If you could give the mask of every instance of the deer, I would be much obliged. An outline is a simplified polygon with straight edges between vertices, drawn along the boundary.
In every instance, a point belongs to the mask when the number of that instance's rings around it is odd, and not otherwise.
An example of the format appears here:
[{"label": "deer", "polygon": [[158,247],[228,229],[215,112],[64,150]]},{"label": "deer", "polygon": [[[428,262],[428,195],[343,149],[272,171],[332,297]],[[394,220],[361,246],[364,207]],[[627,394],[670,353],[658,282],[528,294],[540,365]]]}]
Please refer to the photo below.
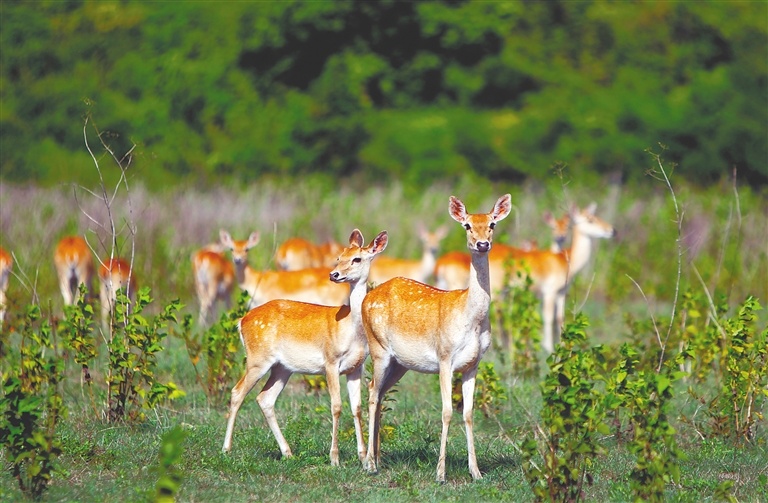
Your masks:
[{"label": "deer", "polygon": [[4,322],[7,306],[7,299],[6,292],[8,288],[9,280],[13,265],[13,259],[10,253],[7,252],[4,248],[0,247],[0,329]]},{"label": "deer", "polygon": [[552,232],[552,241],[550,247],[550,251],[557,253],[563,250],[564,248],[571,222],[571,217],[569,212],[566,212],[562,217],[558,219],[549,211],[546,211],[543,216],[545,222],[550,228]]},{"label": "deer", "polygon": [[280,429],[275,415],[274,406],[292,373],[325,375],[331,400],[332,424],[330,459],[332,466],[339,466],[338,427],[342,406],[340,390],[340,375],[346,375],[349,399],[355,426],[358,459],[363,462],[366,454],[362,431],[361,396],[361,382],[364,362],[368,354],[367,341],[361,318],[361,306],[367,291],[367,281],[372,259],[386,248],[388,237],[386,230],[381,232],[365,247],[362,232],[356,229],[350,234],[349,245],[339,255],[335,268],[328,275],[330,280],[336,283],[349,283],[349,297],[342,306],[325,306],[288,300],[274,300],[252,309],[238,323],[240,337],[246,352],[246,371],[232,390],[226,433],[222,450],[229,453],[237,413],[247,395],[259,380],[269,371],[269,377],[256,399],[284,457],[292,457],[292,452]]},{"label": "deer", "polygon": [[65,236],[57,244],[54,254],[54,262],[57,272],[61,292],[65,306],[73,305],[77,300],[80,285],[84,284],[90,293],[92,286],[92,279],[94,275],[94,263],[90,247],[84,238],[80,236]]},{"label": "deer", "polygon": [[339,305],[344,302],[348,295],[348,286],[345,284],[329,282],[327,278],[330,270],[322,267],[297,270],[293,271],[256,271],[247,264],[247,252],[259,243],[259,232],[252,232],[247,240],[234,240],[228,232],[222,229],[220,233],[221,244],[232,253],[237,281],[241,289],[247,291],[250,297],[248,308],[252,308],[274,299],[283,299],[314,303],[328,306]]},{"label": "deer", "polygon": [[279,246],[275,253],[275,259],[278,269],[283,270],[297,270],[313,268],[325,267],[329,269],[334,266],[336,257],[343,248],[340,244],[334,241],[330,241],[317,245],[303,238],[297,237],[293,237],[288,239]]},{"label": "deer", "polygon": [[446,291],[409,279],[398,277],[386,282],[369,292],[362,303],[362,321],[366,334],[374,372],[369,385],[369,437],[365,468],[372,473],[377,472],[380,461],[380,434],[382,401],[386,393],[408,370],[439,375],[442,404],[442,429],[440,451],[437,468],[437,482],[445,482],[446,449],[448,429],[452,414],[451,384],[453,372],[462,372],[463,417],[466,429],[469,471],[475,481],[482,478],[476,459],[473,431],[473,403],[476,374],[480,360],[491,344],[489,309],[491,297],[488,254],[492,247],[493,234],[496,224],[507,216],[511,209],[511,196],[507,194],[498,199],[490,213],[468,215],[464,203],[454,196],[449,198],[449,215],[465,228],[471,257],[469,286],[462,290]]},{"label": "deer", "polygon": [[214,307],[217,301],[221,301],[228,310],[231,306],[231,297],[235,282],[235,269],[233,263],[223,255],[224,248],[219,242],[208,245],[192,254],[191,259],[195,286],[200,306],[199,319],[199,324],[204,327],[208,321],[208,316]]},{"label": "deer", "polygon": [[[467,287],[470,262],[470,254],[463,252],[453,251],[445,254],[438,258],[435,264],[434,274],[436,281],[436,286],[441,289],[450,290],[462,289]],[[561,251],[567,238],[570,222],[570,214],[566,213],[559,219],[555,218],[548,210],[543,216],[545,222],[552,231],[552,242],[549,250],[556,253]],[[516,249],[526,251],[538,250],[536,241],[528,240],[516,248],[498,242],[494,248],[494,255],[504,250]]]},{"label": "deer", "polygon": [[527,273],[532,281],[532,287],[542,299],[542,315],[543,329],[542,348],[548,354],[553,352],[555,345],[559,340],[559,332],[564,320],[566,294],[575,276],[588,263],[592,250],[592,238],[603,239],[612,238],[615,234],[614,228],[609,224],[595,215],[596,204],[592,203],[582,210],[575,206],[571,208],[569,216],[573,226],[571,246],[560,251],[544,250],[522,250],[507,246],[496,249],[489,256],[491,275],[491,287],[494,292],[501,290],[509,283],[515,283],[518,271]]},{"label": "deer", "polygon": [[129,300],[129,309],[135,298],[137,283],[133,273],[131,264],[123,259],[114,257],[105,259],[101,264],[99,268],[100,296],[102,325],[106,331],[109,326],[109,320],[114,308],[117,298],[117,292],[122,288],[126,289],[126,293]]},{"label": "deer", "polygon": [[369,281],[374,284],[380,284],[399,276],[412,279],[421,282],[426,282],[433,274],[436,261],[436,256],[440,243],[447,234],[447,229],[444,225],[434,231],[430,232],[423,228],[419,228],[419,237],[423,247],[422,259],[418,260],[412,260],[380,256],[372,263]]}]

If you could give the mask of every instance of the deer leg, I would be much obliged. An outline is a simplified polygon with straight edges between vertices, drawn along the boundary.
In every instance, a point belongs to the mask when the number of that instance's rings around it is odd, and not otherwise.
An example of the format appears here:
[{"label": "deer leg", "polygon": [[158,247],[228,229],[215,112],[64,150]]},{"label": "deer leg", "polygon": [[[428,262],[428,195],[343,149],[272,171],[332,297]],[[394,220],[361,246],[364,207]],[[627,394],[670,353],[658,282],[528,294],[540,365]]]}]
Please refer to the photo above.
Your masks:
[{"label": "deer leg", "polygon": [[468,462],[469,470],[474,480],[478,480],[482,478],[480,471],[477,464],[473,431],[473,405],[477,367],[475,367],[464,372],[462,375],[463,417],[466,430],[468,454]]},{"label": "deer leg", "polygon": [[543,335],[542,346],[547,354],[551,354],[554,350],[553,331],[555,304],[555,299],[553,295],[546,293],[543,298],[542,309]]},{"label": "deer leg", "polygon": [[229,452],[231,448],[233,431],[235,420],[238,412],[244,400],[244,399],[261,377],[265,374],[268,369],[260,367],[250,367],[232,390],[231,397],[226,434],[222,450],[222,452]]},{"label": "deer leg", "polygon": [[339,466],[338,430],[342,406],[341,401],[339,375],[337,364],[328,363],[326,366],[326,380],[331,402],[332,424],[332,433],[330,453],[331,466]]},{"label": "deer leg", "polygon": [[362,363],[358,368],[354,370],[347,375],[347,387],[352,415],[354,420],[358,457],[361,463],[365,463],[366,453],[366,448],[363,437],[362,430],[361,383],[363,368]]},{"label": "deer leg", "polygon": [[451,395],[452,391],[452,373],[449,361],[440,361],[439,376],[442,405],[442,427],[440,448],[440,452],[438,462],[436,480],[441,483],[445,483],[445,475],[446,453],[448,432],[453,408]]},{"label": "deer leg", "polygon": [[293,373],[281,365],[275,365],[272,370],[268,379],[264,387],[257,397],[257,401],[268,424],[280,448],[281,452],[284,457],[292,457],[292,452],[279,427],[274,410],[274,406],[279,395],[286,385],[288,380]]},{"label": "deer leg", "polygon": [[377,473],[377,467],[380,462],[380,433],[382,400],[387,391],[403,376],[407,369],[392,360],[388,355],[378,360],[374,359],[374,366],[372,379],[369,385],[369,428],[368,451],[365,466],[370,473]]},{"label": "deer leg", "polygon": [[566,297],[564,293],[557,295],[555,308],[556,324],[555,329],[553,335],[553,347],[560,342],[560,335],[564,326],[565,308]]}]

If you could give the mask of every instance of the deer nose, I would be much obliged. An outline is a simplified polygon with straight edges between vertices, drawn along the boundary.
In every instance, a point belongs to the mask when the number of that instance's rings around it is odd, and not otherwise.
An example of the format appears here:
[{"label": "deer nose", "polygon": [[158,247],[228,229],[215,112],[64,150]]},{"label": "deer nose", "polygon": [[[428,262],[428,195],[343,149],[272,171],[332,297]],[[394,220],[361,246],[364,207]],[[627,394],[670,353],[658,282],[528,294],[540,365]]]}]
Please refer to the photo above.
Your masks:
[{"label": "deer nose", "polygon": [[476,243],[476,249],[481,252],[487,252],[489,251],[491,246],[490,242],[486,241],[480,241]]},{"label": "deer nose", "polygon": [[335,271],[332,271],[329,276],[331,280],[337,280],[339,277],[339,273]]}]

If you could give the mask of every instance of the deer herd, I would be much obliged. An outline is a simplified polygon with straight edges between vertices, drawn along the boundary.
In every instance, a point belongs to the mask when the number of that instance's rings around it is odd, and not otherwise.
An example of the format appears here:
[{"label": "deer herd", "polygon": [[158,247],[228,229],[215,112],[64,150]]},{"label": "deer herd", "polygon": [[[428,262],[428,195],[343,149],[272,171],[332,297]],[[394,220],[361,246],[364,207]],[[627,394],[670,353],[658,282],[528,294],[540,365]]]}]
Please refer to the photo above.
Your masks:
[{"label": "deer herd", "polygon": [[[493,242],[494,227],[511,212],[511,195],[500,196],[489,213],[469,214],[461,200],[451,196],[448,215],[466,231],[467,252],[452,251],[438,257],[439,245],[449,232],[444,225],[433,232],[418,230],[423,249],[421,260],[407,260],[381,255],[388,243],[388,233],[382,230],[367,246],[359,229],[353,230],[345,247],[332,241],[318,245],[298,237],[288,239],[275,250],[276,270],[256,270],[248,264],[248,251],[258,245],[261,236],[255,231],[244,240],[235,240],[226,229],[219,232],[219,240],[191,254],[193,278],[199,303],[199,324],[206,327],[219,301],[228,310],[236,286],[249,294],[248,312],[237,324],[246,355],[245,373],[232,390],[223,451],[230,451],[236,416],[247,394],[266,374],[270,374],[256,399],[284,457],[293,455],[275,417],[275,402],[293,373],[324,375],[331,400],[332,426],[330,464],[339,465],[338,430],[341,409],[340,376],[345,375],[354,424],[358,457],[367,471],[376,472],[380,462],[381,405],[386,393],[409,370],[438,375],[442,405],[442,429],[436,479],[444,483],[448,429],[453,410],[451,397],[453,373],[460,373],[469,470],[474,479],[482,478],[476,459],[472,420],[475,380],[479,362],[491,344],[489,312],[492,298],[501,298],[527,274],[541,301],[543,329],[542,348],[547,353],[554,352],[564,320],[566,295],[575,275],[589,262],[593,238],[612,238],[614,227],[595,216],[595,203],[583,209],[575,207],[558,219],[548,213],[543,218],[552,233],[552,246],[541,250],[534,241],[518,247]],[[98,268],[102,322],[107,328],[118,290],[124,288],[132,300],[138,286],[131,262],[113,256],[94,263],[92,250],[85,238],[71,235],[60,240],[53,257],[65,306],[76,302],[81,284],[89,288]],[[12,256],[0,247],[0,326],[5,318],[6,291],[13,264]],[[370,356],[372,363],[368,405],[368,444],[364,444],[361,396],[364,361]],[[570,246],[565,245],[570,230]]]}]

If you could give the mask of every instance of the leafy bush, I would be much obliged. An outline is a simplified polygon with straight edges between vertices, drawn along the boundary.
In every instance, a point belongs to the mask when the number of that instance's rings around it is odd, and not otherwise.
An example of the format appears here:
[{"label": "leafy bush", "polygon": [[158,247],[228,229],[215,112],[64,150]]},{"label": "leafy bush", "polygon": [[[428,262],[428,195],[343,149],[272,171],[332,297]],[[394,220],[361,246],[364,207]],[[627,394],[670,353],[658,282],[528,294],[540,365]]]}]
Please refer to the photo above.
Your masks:
[{"label": "leafy bush", "polygon": [[593,479],[592,470],[595,457],[604,451],[598,441],[598,434],[608,434],[609,428],[605,422],[606,410],[603,403],[602,394],[596,386],[600,380],[598,364],[599,348],[592,350],[579,349],[586,341],[587,318],[579,313],[573,323],[566,325],[562,334],[562,342],[548,359],[549,371],[541,385],[543,404],[541,415],[542,424],[534,437],[528,436],[522,444],[523,470],[537,501],[556,501],[573,502],[582,500],[584,484],[591,484]]},{"label": "leafy bush", "polygon": [[119,291],[112,319],[112,327],[111,338],[108,342],[108,360],[107,385],[108,391],[107,416],[109,421],[132,420],[143,420],[145,417],[143,409],[153,407],[162,400],[179,398],[185,394],[172,382],[164,384],[157,380],[154,373],[157,354],[163,350],[161,343],[171,322],[177,322],[176,315],[181,306],[178,300],[171,302],[149,322],[142,314],[144,310],[152,301],[149,288],[145,287],[138,291],[135,303],[131,306],[124,290]]},{"label": "leafy bush", "polygon": [[[192,326],[191,316],[185,317],[184,328],[181,334],[198,380],[210,401],[215,404],[223,403],[229,399],[229,392],[238,378],[243,366],[238,364],[236,355],[240,354],[242,345],[239,337],[238,322],[246,314],[250,297],[246,291],[241,291],[236,306],[232,309],[221,314],[219,321],[208,328],[203,332],[195,332]],[[198,367],[204,354],[205,369],[201,372]]]},{"label": "leafy bush", "polygon": [[55,461],[61,453],[61,443],[56,434],[57,425],[67,414],[58,386],[63,377],[63,363],[53,350],[50,325],[45,321],[36,327],[40,317],[39,307],[33,305],[27,311],[22,332],[22,343],[20,353],[20,366],[15,370],[2,373],[3,395],[0,399],[0,443],[4,448],[12,473],[24,494],[35,499],[40,498],[57,469]]}]

